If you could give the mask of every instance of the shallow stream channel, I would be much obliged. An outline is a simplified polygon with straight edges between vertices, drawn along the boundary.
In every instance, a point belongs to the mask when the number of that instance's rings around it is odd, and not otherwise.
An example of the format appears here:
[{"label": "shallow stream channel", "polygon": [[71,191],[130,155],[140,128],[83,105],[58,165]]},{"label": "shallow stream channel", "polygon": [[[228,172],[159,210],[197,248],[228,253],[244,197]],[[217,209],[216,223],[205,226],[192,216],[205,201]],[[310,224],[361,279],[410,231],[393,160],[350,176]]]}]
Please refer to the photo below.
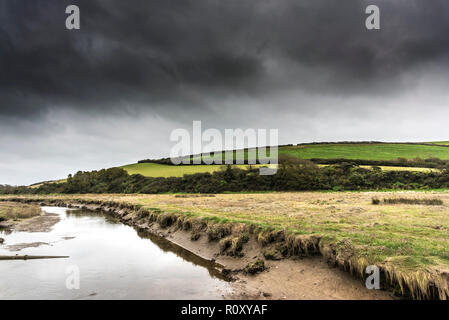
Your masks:
[{"label": "shallow stream channel", "polygon": [[10,231],[4,230],[0,231],[0,238],[4,238],[4,243],[0,245],[0,256],[59,257],[47,259],[30,259],[0,260],[0,299],[221,299],[232,291],[230,283],[226,282],[214,264],[158,236],[139,233],[134,229],[105,214],[83,210],[54,207],[43,207],[44,214],[60,219],[48,232]]}]

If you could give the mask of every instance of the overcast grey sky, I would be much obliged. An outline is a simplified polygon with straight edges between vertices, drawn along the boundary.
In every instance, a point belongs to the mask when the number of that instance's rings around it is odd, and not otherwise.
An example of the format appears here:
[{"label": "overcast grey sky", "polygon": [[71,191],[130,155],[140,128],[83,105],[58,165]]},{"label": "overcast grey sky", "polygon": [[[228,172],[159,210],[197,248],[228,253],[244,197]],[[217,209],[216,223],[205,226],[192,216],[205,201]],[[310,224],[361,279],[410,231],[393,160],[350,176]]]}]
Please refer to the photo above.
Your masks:
[{"label": "overcast grey sky", "polygon": [[[169,134],[174,128],[190,127],[193,120],[203,120],[203,128],[279,128],[280,144],[314,141],[365,140],[403,141],[449,140],[449,92],[449,2],[445,0],[219,0],[89,0],[83,1],[39,0],[29,1],[1,0],[0,5],[0,184],[25,184],[64,177],[69,173],[131,163],[140,159],[168,156],[170,148]],[[365,8],[370,4],[379,5],[381,12],[381,31],[368,31],[365,27]],[[81,30],[67,30],[65,9],[68,4],[77,4],[81,11]]]}]

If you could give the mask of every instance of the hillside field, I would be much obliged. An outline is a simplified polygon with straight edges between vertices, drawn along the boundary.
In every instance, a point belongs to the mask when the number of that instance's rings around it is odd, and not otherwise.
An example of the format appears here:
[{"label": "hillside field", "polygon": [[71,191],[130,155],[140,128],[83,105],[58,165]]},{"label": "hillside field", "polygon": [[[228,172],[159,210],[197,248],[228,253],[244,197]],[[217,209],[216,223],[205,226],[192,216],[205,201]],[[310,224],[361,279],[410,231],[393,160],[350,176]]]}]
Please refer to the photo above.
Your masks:
[{"label": "hillside field", "polygon": [[375,160],[394,160],[398,158],[404,158],[409,159],[420,158],[424,159],[431,158],[438,158],[444,160],[449,160],[449,147],[434,146],[426,145],[404,144],[321,144],[319,145],[293,146],[289,147],[283,147],[278,150],[280,155],[285,154],[304,159],[310,159],[314,158],[325,159],[335,159],[339,158],[348,159]]},{"label": "hillside field", "polygon": [[[226,167],[222,165],[196,165],[186,166],[165,165],[153,163],[138,163],[122,166],[121,168],[125,169],[130,175],[135,174],[140,174],[147,177],[181,177],[186,174],[204,173],[207,172],[211,173],[217,171],[222,170]],[[232,167],[238,167],[243,169],[247,169],[248,165],[235,165]]]},{"label": "hillside field", "polygon": [[[207,172],[211,173],[216,171],[223,170],[225,166],[221,165],[209,165],[175,166],[150,163],[138,163],[120,167],[124,169],[131,175],[134,174],[140,174],[147,177],[181,177],[186,174],[204,173]],[[425,172],[437,171],[437,169],[426,168],[406,167],[381,166],[382,171],[402,171]],[[249,165],[234,165],[231,167],[237,167],[245,170]],[[368,169],[373,166],[360,166]],[[261,165],[254,165],[254,167],[258,167]]]},{"label": "hillside field", "polygon": [[[449,160],[449,147],[425,145],[410,144],[378,143],[380,144],[325,144],[290,146],[283,146],[279,147],[279,156],[286,155],[302,159],[346,159],[369,160],[395,160],[399,158],[412,159],[419,158],[423,159],[432,158],[438,158],[444,160]],[[176,166],[152,163],[137,163],[124,166],[121,167],[131,174],[140,174],[149,177],[181,177],[185,174],[212,172],[222,169],[223,165],[208,165]],[[389,171],[393,170],[398,171],[432,171],[432,169],[424,168],[397,167],[389,166],[381,166],[382,170]],[[233,152],[235,160],[236,153],[242,155],[247,159],[248,151]],[[245,169],[248,165],[235,165],[233,166]],[[222,152],[223,156],[232,152],[232,151]],[[435,144],[447,144],[442,142],[435,142]],[[371,166],[361,166],[367,168]]]},{"label": "hillside field", "polygon": [[[343,143],[335,144],[316,144],[293,146],[283,146],[279,147],[279,156],[286,155],[302,159],[339,159],[388,161],[400,158],[411,159],[419,158],[423,159],[432,158],[438,158],[444,160],[449,160],[449,142],[425,142],[426,145],[412,144],[386,143],[359,144],[355,143],[347,144]],[[178,166],[154,163],[145,163],[137,163],[121,166],[124,169],[130,174],[140,174],[147,177],[182,177],[182,175],[208,172],[211,173],[223,169],[225,165],[186,165]],[[390,166],[380,166],[383,171],[417,171],[424,172],[438,170],[429,168]],[[237,151],[237,153],[244,154],[244,158],[247,159],[248,151]],[[248,165],[232,165],[242,169],[246,169]],[[228,151],[221,154],[233,153],[235,158],[236,152]],[[54,182],[64,182],[66,179],[62,179]],[[37,187],[42,184],[36,184],[32,187]],[[370,165],[360,167],[370,168]],[[448,145],[448,147],[440,146],[442,145]],[[254,165],[257,167],[261,165]]]},{"label": "hillside field", "polygon": [[[448,142],[431,142],[423,144],[384,143],[353,143],[317,144],[289,146],[280,146],[278,150],[279,155],[286,155],[304,159],[339,159],[376,160],[378,161],[395,160],[399,158],[412,159],[419,158],[423,159],[434,158],[438,158],[442,160],[449,160],[449,146]],[[233,151],[235,160],[236,153],[242,156],[246,159],[248,158],[248,150],[242,151]],[[222,152],[224,160],[224,155],[233,152],[231,151]],[[192,159],[198,158],[200,156],[194,156]]]}]

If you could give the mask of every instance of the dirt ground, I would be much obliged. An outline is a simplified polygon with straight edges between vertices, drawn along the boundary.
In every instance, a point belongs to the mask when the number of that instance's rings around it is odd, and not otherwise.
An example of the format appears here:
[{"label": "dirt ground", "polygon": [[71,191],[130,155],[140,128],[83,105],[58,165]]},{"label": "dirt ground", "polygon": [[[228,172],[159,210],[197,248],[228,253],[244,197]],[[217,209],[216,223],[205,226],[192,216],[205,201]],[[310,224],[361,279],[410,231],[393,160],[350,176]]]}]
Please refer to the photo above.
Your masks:
[{"label": "dirt ground", "polygon": [[13,221],[9,227],[12,231],[31,232],[46,232],[50,231],[53,226],[61,220],[57,214],[47,213],[43,212],[40,216],[18,221]]},{"label": "dirt ground", "polygon": [[[235,275],[236,280],[232,284],[233,292],[225,299],[270,299],[277,300],[281,299],[294,300],[384,300],[396,299],[393,295],[386,291],[366,289],[362,280],[356,279],[348,273],[333,267],[329,267],[321,256],[290,259],[284,259],[277,261],[264,260],[268,270],[256,275],[246,275],[240,272]],[[235,270],[241,270],[249,263],[263,258],[258,244],[253,240],[244,246],[244,257],[237,258],[216,254],[219,250],[217,243],[208,242],[205,236],[196,241],[190,241],[190,232],[178,231],[170,233],[157,227],[153,232],[163,235],[168,240],[208,260],[212,260],[228,269]]]},{"label": "dirt ground", "polygon": [[347,273],[341,270],[335,268],[331,268],[323,261],[321,257],[312,257],[299,260],[293,260],[287,259],[280,261],[270,261],[265,264],[269,267],[268,271],[259,274],[255,276],[249,276],[241,275],[239,280],[234,285],[235,291],[231,298],[234,299],[257,298],[300,300],[386,300],[395,299],[393,295],[385,291],[375,290],[369,290],[364,287],[363,282],[352,277]]},{"label": "dirt ground", "polygon": [[[48,213],[42,212],[41,215],[30,218],[15,221],[11,220],[7,221],[4,221],[2,226],[5,232],[9,233],[14,231],[23,232],[49,232],[54,225],[60,221],[59,215]],[[43,246],[44,245],[48,245],[48,243],[40,242],[25,243],[21,243],[13,245],[9,245],[3,240],[1,244],[5,246],[10,251],[20,251],[26,248]]]}]

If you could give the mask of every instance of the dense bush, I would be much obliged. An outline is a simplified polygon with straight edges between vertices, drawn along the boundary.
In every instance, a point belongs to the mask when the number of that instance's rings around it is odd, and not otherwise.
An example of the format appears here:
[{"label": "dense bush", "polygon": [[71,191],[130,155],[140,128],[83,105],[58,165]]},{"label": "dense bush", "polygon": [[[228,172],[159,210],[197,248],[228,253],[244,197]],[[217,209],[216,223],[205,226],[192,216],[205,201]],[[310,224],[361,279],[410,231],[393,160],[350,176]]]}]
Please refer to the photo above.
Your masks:
[{"label": "dense bush", "polygon": [[260,191],[352,190],[405,189],[426,189],[449,188],[449,171],[445,169],[439,172],[382,171],[378,168],[370,169],[365,169],[346,162],[330,166],[320,167],[309,161],[292,158],[283,158],[275,175],[269,176],[260,176],[258,168],[250,167],[246,170],[235,168],[228,166],[223,170],[212,173],[199,173],[182,177],[162,178],[151,178],[136,174],[130,176],[125,170],[118,168],[88,172],[80,172],[68,177],[67,182],[59,183],[45,183],[37,188],[0,186],[0,193],[10,194],[33,193],[37,194],[58,193],[174,193],[182,192],[191,193],[210,193]]},{"label": "dense bush", "polygon": [[443,205],[443,201],[440,199],[435,198],[429,199],[421,199],[401,198],[387,198],[382,201],[386,204],[399,204],[420,205]]},{"label": "dense bush", "polygon": [[[410,167],[414,167],[433,168],[442,169],[449,168],[449,160],[443,160],[436,158],[425,158],[427,159],[417,158],[413,159],[399,158],[391,160],[374,160],[354,159],[334,158],[326,159],[317,158],[313,158],[308,160],[316,164],[336,165],[345,164],[349,164],[355,166],[367,165],[372,166],[389,166]],[[137,163],[154,163],[166,165],[174,165],[170,158],[163,158],[161,159],[151,159],[141,160]],[[247,163],[247,159],[245,157],[245,163]],[[189,165],[195,165],[193,164],[186,164]],[[179,165],[185,165],[184,163]]]},{"label": "dense bush", "polygon": [[417,158],[413,159],[399,158],[392,160],[369,160],[347,159],[322,159],[314,158],[309,160],[317,164],[332,164],[336,165],[346,163],[356,166],[362,165],[379,166],[389,166],[410,167],[414,167],[433,168],[442,169],[449,168],[449,160],[443,160],[436,158],[429,158],[425,159]]}]

